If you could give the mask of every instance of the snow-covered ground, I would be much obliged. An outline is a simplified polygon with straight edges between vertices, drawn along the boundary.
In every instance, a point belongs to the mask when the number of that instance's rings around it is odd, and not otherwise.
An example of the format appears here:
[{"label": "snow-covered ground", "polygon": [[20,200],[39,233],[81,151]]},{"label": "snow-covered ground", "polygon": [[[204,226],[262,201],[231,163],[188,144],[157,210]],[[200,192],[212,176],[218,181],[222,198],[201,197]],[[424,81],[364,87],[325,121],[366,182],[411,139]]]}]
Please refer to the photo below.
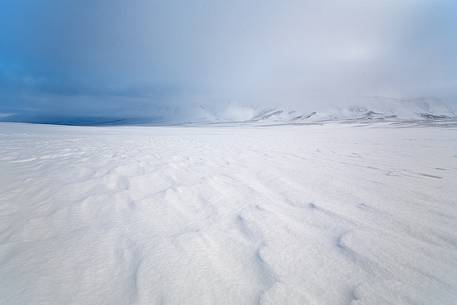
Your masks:
[{"label": "snow-covered ground", "polygon": [[333,124],[295,126],[163,127],[72,127],[0,123],[0,304],[71,305],[180,304],[184,305],[311,304],[339,305],[384,304],[457,305],[457,127],[372,124]]}]

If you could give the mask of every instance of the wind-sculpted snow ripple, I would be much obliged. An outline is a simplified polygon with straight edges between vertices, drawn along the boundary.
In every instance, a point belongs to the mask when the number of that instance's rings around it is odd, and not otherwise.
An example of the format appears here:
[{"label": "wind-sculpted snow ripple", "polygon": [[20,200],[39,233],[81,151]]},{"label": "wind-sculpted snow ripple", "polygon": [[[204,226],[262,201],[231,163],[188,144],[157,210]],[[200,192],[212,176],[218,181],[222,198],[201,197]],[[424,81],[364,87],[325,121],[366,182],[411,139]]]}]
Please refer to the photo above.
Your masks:
[{"label": "wind-sculpted snow ripple", "polygon": [[205,305],[228,304],[294,305],[315,304],[354,305],[393,304],[454,305],[457,299],[457,131],[454,127],[373,125],[329,124],[324,125],[257,127],[82,127],[0,124],[0,304],[92,305],[159,304]]}]

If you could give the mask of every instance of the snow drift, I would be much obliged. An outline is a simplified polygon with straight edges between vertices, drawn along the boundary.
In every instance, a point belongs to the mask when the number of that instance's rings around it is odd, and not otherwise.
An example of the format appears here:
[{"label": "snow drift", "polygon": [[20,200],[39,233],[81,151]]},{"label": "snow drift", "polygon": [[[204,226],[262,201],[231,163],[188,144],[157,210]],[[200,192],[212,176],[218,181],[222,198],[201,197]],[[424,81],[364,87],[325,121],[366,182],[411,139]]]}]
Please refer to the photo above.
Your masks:
[{"label": "snow drift", "polygon": [[457,128],[401,126],[378,124],[369,126],[332,124],[303,126],[163,127],[80,127],[9,124],[0,124],[0,304],[16,305],[37,304],[55,305],[196,304],[330,304],[394,304],[453,305],[457,299],[457,153]]}]

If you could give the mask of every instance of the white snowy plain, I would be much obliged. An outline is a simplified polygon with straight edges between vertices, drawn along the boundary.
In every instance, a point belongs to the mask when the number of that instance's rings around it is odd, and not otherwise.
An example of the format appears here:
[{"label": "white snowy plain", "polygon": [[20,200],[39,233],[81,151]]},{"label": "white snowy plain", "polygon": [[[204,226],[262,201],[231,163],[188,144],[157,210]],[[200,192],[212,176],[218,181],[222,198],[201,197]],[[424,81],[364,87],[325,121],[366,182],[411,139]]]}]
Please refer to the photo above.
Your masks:
[{"label": "white snowy plain", "polygon": [[382,123],[367,125],[329,123],[322,125],[295,126],[169,127],[73,127],[0,123],[0,304],[67,305],[183,304],[187,305],[250,304],[304,305],[309,304],[343,305],[382,304],[457,304],[457,127],[390,126]]}]

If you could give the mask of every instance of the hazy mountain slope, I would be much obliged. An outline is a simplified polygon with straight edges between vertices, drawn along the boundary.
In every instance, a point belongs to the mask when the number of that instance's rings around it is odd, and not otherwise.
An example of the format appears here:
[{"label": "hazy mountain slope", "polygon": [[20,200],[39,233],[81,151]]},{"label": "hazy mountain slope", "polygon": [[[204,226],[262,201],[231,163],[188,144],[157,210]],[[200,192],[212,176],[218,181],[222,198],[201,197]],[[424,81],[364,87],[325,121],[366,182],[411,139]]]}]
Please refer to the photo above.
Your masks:
[{"label": "hazy mountain slope", "polygon": [[323,108],[312,111],[303,111],[287,110],[276,108],[270,108],[258,110],[250,120],[257,122],[298,122],[302,121],[307,122],[333,121],[342,120],[368,120],[375,121],[386,120],[391,121],[414,120],[430,120],[457,119],[457,113],[456,109],[448,104],[436,99],[420,99],[402,100],[377,97],[368,98],[362,99],[346,106],[332,107]]},{"label": "hazy mountain slope", "polygon": [[[194,123],[200,124],[217,123],[241,123],[270,124],[299,123],[353,120],[372,121],[402,121],[419,120],[423,121],[444,120],[457,120],[457,109],[450,103],[434,98],[407,99],[403,100],[383,97],[365,97],[347,101],[343,100],[333,104],[341,106],[307,106],[308,110],[304,110],[289,108],[243,106],[233,103],[214,109],[210,107],[196,104],[180,109],[179,107],[165,106],[156,109],[151,113],[147,114],[126,116],[118,115],[105,116],[96,114],[92,116],[64,115],[39,113],[30,113],[16,114],[12,113],[0,114],[0,121],[7,122],[25,122],[30,123],[87,126],[116,125],[174,125]],[[304,101],[302,105],[306,106],[308,102]]]}]

